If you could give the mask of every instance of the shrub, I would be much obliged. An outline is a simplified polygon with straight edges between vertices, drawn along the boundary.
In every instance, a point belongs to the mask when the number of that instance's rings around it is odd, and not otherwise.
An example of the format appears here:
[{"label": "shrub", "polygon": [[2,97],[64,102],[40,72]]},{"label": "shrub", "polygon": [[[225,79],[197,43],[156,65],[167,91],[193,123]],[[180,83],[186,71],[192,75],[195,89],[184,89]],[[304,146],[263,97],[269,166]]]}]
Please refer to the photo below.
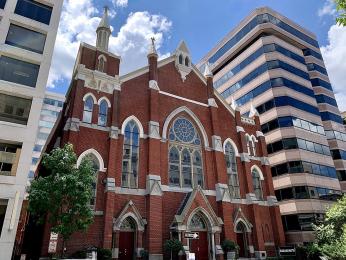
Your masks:
[{"label": "shrub", "polygon": [[228,239],[224,240],[222,244],[222,249],[223,247],[224,252],[235,251],[236,251],[240,248],[239,247],[234,241],[230,240],[226,240]]}]

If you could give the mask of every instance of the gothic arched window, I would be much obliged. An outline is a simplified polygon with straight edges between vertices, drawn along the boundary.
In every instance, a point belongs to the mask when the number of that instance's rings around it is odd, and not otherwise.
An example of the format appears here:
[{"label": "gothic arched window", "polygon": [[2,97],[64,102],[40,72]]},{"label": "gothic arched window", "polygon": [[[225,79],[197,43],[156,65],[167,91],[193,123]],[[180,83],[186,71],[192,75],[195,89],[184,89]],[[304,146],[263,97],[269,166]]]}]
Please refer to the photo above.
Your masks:
[{"label": "gothic arched window", "polygon": [[125,128],[124,139],[123,151],[122,168],[122,187],[133,188],[137,188],[138,184],[138,173],[139,151],[139,129],[137,125],[134,120],[130,120],[132,121],[128,122]]},{"label": "gothic arched window", "polygon": [[169,148],[169,183],[171,186],[188,187],[195,187],[199,184],[203,188],[203,164],[201,148],[201,140],[199,135],[193,124],[188,120],[184,118],[177,118],[173,123],[169,131],[169,139],[170,143]]},{"label": "gothic arched window", "polygon": [[206,230],[207,228],[206,224],[201,215],[197,213],[198,214],[194,214],[190,221],[189,226],[188,226],[190,230],[196,231],[201,230]]},{"label": "gothic arched window", "polygon": [[98,125],[102,126],[106,126],[107,124],[108,105],[107,101],[106,100],[102,100],[99,106],[98,124]]},{"label": "gothic arched window", "polygon": [[236,157],[234,149],[231,143],[227,142],[225,146],[225,158],[227,170],[228,178],[228,182],[230,193],[232,198],[240,198],[240,192],[238,175],[237,168]]},{"label": "gothic arched window", "polygon": [[187,66],[188,68],[189,64],[189,58],[187,56],[185,59],[185,66]]},{"label": "gothic arched window", "polygon": [[261,182],[261,178],[260,174],[256,168],[254,168],[251,173],[252,175],[253,186],[255,195],[258,200],[263,200],[263,195]]},{"label": "gothic arched window", "polygon": [[92,121],[92,115],[94,102],[92,97],[90,96],[88,96],[84,102],[83,117],[83,122],[87,123],[91,123]]},{"label": "gothic arched window", "polygon": [[181,64],[182,66],[183,62],[183,57],[180,53],[179,58],[179,64]]}]

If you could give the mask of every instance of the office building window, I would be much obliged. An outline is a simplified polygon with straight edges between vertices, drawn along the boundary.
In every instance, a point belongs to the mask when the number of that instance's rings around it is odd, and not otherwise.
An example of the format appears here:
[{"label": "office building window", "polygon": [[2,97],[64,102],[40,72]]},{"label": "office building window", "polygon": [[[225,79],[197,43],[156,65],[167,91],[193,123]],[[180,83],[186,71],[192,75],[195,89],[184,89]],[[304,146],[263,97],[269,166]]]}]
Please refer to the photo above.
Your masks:
[{"label": "office building window", "polygon": [[8,200],[2,199],[0,199],[0,238],[1,238],[3,226],[6,212],[7,208]]},{"label": "office building window", "polygon": [[29,117],[31,106],[32,100],[22,98],[14,96],[12,96],[0,93],[0,121],[4,121],[14,123],[26,125]]},{"label": "office building window", "polygon": [[36,86],[37,79],[40,67],[39,65],[34,64],[26,62],[5,56],[0,56],[0,80],[3,80],[20,84],[32,87]]},{"label": "office building window", "polygon": [[16,174],[16,167],[18,159],[19,159],[20,151],[21,146],[19,145],[10,144],[6,143],[0,143],[0,175],[11,176],[15,176]]},{"label": "office building window", "polygon": [[58,107],[63,107],[64,102],[62,101],[52,99],[48,98],[44,98],[43,102],[44,104]]},{"label": "office building window", "polygon": [[314,229],[313,228],[312,224],[322,220],[323,218],[323,214],[316,214],[310,213],[312,214],[307,213],[309,214],[298,214],[286,215],[282,216],[282,220],[283,226],[285,231],[311,231]]},{"label": "office building window", "polygon": [[17,5],[15,11],[15,13],[42,23],[49,25],[51,17],[52,11],[52,7],[45,5],[33,0],[18,0]]},{"label": "office building window", "polygon": [[6,2],[6,0],[0,0],[0,9],[4,9]]},{"label": "office building window", "polygon": [[9,28],[8,34],[5,43],[9,45],[15,46],[21,48],[34,52],[42,54],[44,49],[46,39],[46,35],[35,31],[31,30],[12,24],[11,24]]}]

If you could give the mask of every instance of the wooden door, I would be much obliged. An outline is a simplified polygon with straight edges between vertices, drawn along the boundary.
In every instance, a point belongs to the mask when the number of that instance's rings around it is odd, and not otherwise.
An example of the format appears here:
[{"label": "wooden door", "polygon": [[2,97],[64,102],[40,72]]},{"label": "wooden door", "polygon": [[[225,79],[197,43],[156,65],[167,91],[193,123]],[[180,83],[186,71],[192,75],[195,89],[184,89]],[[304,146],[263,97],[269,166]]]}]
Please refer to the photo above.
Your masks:
[{"label": "wooden door", "polygon": [[120,232],[119,243],[119,259],[122,260],[133,260],[134,258],[134,232]]},{"label": "wooden door", "polygon": [[191,243],[190,250],[191,253],[195,253],[196,259],[197,260],[208,260],[209,258],[208,236],[207,232],[199,232],[199,239],[191,239]]}]

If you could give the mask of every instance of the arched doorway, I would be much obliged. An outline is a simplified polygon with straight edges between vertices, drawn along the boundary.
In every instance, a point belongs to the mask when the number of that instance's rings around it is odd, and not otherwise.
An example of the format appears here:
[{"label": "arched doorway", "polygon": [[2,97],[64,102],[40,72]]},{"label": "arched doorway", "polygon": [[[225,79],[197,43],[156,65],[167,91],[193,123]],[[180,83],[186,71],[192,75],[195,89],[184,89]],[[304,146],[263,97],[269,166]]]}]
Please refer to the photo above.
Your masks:
[{"label": "arched doorway", "polygon": [[136,226],[135,222],[131,217],[127,217],[127,218],[123,220],[120,227],[119,244],[119,260],[131,260],[135,259],[135,249],[134,251],[135,245],[135,236]]},{"label": "arched doorway", "polygon": [[239,247],[239,257],[248,257],[248,243],[247,232],[248,230],[246,226],[243,221],[239,221],[236,226],[237,242],[237,243]]},{"label": "arched doorway", "polygon": [[208,228],[204,217],[201,213],[197,213],[195,214],[194,214],[189,223],[188,227],[190,232],[194,232],[198,233],[198,239],[190,239],[189,242],[189,248],[191,253],[195,253],[195,259],[198,260],[208,260],[209,258],[209,249]]}]

